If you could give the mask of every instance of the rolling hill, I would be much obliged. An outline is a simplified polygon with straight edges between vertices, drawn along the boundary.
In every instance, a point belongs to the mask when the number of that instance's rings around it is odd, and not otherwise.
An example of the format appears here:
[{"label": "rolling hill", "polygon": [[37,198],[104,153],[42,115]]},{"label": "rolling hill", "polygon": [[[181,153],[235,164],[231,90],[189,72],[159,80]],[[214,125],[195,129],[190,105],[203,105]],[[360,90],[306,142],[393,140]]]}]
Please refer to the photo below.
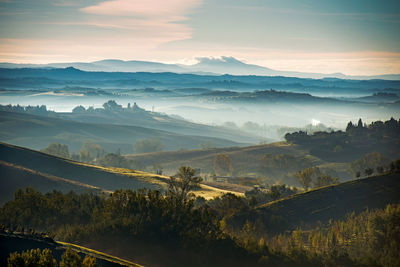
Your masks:
[{"label": "rolling hill", "polygon": [[[233,175],[246,176],[250,175],[263,176],[267,175],[264,171],[260,170],[261,158],[266,155],[289,155],[299,159],[304,159],[309,160],[312,165],[317,166],[323,171],[326,171],[327,173],[334,172],[334,176],[338,177],[343,181],[347,181],[352,176],[349,172],[348,162],[328,162],[309,154],[309,149],[298,145],[289,144],[285,142],[276,142],[271,144],[243,147],[220,148],[206,149],[201,150],[173,151],[158,152],[142,154],[136,154],[126,155],[127,159],[140,160],[144,166],[151,166],[154,164],[160,164],[163,168],[164,173],[171,174],[178,168],[183,165],[190,166],[194,168],[200,169],[202,175],[213,173],[214,159],[217,154],[225,154],[229,156],[233,167]],[[298,186],[297,181],[295,179],[282,182]],[[274,177],[270,177],[275,180],[279,180]]]},{"label": "rolling hill", "polygon": [[53,90],[57,88],[63,88],[66,86],[81,86],[108,89],[122,88],[136,89],[140,88],[171,89],[194,88],[245,91],[273,89],[276,90],[291,90],[301,92],[316,92],[353,94],[377,92],[389,88],[399,88],[400,84],[399,80],[351,80],[334,78],[312,79],[294,77],[272,76],[238,75],[199,75],[186,73],[182,74],[170,72],[114,72],[84,71],[71,67],[66,68],[0,68],[0,87],[10,89],[41,89],[50,88]]},{"label": "rolling hill", "polygon": [[108,151],[113,152],[120,149],[122,153],[132,153],[133,149],[133,144],[140,139],[154,138],[159,139],[164,146],[164,150],[191,149],[198,148],[201,143],[211,143],[217,147],[237,146],[241,144],[225,139],[191,135],[185,135],[137,126],[130,126],[82,122],[78,122],[56,118],[39,116],[23,113],[0,111],[0,141],[35,149],[41,149],[46,147],[52,142],[67,144],[72,151],[79,151],[83,143],[88,142],[96,143],[100,145]]},{"label": "rolling hill", "polygon": [[40,248],[42,250],[47,248],[51,250],[54,258],[59,262],[63,253],[64,253],[67,248],[71,248],[80,255],[82,259],[87,255],[97,258],[96,259],[97,266],[104,267],[114,267],[123,266],[140,267],[141,265],[106,254],[98,251],[68,243],[54,241],[48,238],[43,238],[22,233],[10,233],[2,232],[0,235],[0,266],[6,266],[8,257],[10,253],[16,252],[20,253],[27,250]]},{"label": "rolling hill", "polygon": [[[63,191],[67,191],[72,190],[80,192],[90,190],[101,193],[103,192],[107,193],[120,189],[128,189],[135,190],[143,188],[154,189],[165,191],[168,177],[139,171],[119,168],[106,168],[82,163],[54,156],[24,148],[2,143],[0,143],[0,166],[1,174],[0,185],[2,198],[2,202],[13,199],[13,191],[8,191],[23,187],[31,186],[43,192],[51,191],[55,189]],[[222,190],[205,185],[201,185],[201,188],[193,192],[197,195],[207,198],[211,198],[227,192],[237,193],[230,191]]]},{"label": "rolling hill", "polygon": [[230,223],[242,225],[247,220],[255,221],[259,220],[273,231],[287,231],[294,230],[301,227],[304,230],[310,229],[317,226],[319,223],[328,224],[330,220],[336,220],[345,219],[346,215],[353,212],[357,214],[365,210],[381,209],[385,208],[387,204],[396,204],[400,202],[400,173],[391,173],[347,182],[336,185],[328,186],[295,195],[273,202],[267,203],[248,213],[239,215],[230,219]]},{"label": "rolling hill", "polygon": [[0,182],[1,186],[0,193],[0,205],[13,198],[15,190],[29,186],[30,186],[43,193],[52,191],[53,190],[57,190],[66,193],[70,191],[73,191],[77,193],[82,193],[88,191],[92,191],[104,193],[111,193],[112,191],[104,190],[98,187],[86,184],[76,181],[58,177],[30,169],[3,161],[0,160],[0,171],[1,175]]},{"label": "rolling hill", "polygon": [[110,111],[106,110],[99,110],[95,112],[80,112],[52,113],[51,115],[63,119],[86,123],[96,123],[142,127],[175,133],[181,135],[190,135],[224,139],[240,143],[253,144],[257,143],[262,138],[246,132],[241,131],[238,129],[228,129],[221,127],[195,123],[182,119],[175,118],[161,113],[147,111],[138,107],[135,102],[133,112],[132,109],[122,108],[119,110]]}]

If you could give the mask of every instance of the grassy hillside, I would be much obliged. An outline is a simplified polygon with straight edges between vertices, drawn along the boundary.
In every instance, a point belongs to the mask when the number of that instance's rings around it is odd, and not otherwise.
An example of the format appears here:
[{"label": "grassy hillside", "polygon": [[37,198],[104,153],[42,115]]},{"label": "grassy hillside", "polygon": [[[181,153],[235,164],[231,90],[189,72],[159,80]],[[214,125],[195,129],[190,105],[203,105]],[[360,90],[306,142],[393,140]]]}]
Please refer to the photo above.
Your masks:
[{"label": "grassy hillside", "polygon": [[27,147],[34,149],[41,149],[46,147],[52,142],[67,144],[72,151],[78,151],[84,142],[90,142],[99,144],[108,151],[113,152],[120,148],[122,153],[133,153],[133,144],[140,139],[153,138],[159,139],[164,146],[164,150],[173,150],[185,148],[190,149],[198,148],[200,144],[209,142],[218,147],[238,146],[238,143],[225,139],[179,134],[136,126],[128,126],[104,124],[85,123],[20,113],[0,111],[0,140],[4,142]]},{"label": "grassy hillside", "polygon": [[[142,188],[165,190],[168,177],[134,170],[118,168],[106,168],[82,163],[66,159],[53,156],[43,153],[3,143],[0,143],[0,157],[2,173],[1,181],[1,187],[10,189],[29,186],[39,186],[38,190],[52,191],[54,189],[65,191],[71,189],[80,191],[90,189],[102,192],[108,192],[120,189],[130,189],[134,190]],[[203,184],[194,194],[207,198],[211,198],[227,192],[233,192],[218,189]],[[12,191],[3,196],[2,201],[12,200]]]},{"label": "grassy hillside", "polygon": [[25,235],[22,233],[0,233],[0,266],[6,266],[7,259],[9,254],[15,252],[20,252],[38,248],[43,249],[47,248],[51,250],[53,255],[58,263],[60,260],[62,255],[68,247],[76,251],[83,258],[87,255],[97,258],[96,259],[97,266],[106,267],[131,266],[136,267],[140,267],[141,265],[106,254],[98,251],[68,243],[62,242],[55,242],[50,239],[46,239],[29,235]]},{"label": "grassy hillside", "polygon": [[254,146],[242,147],[216,148],[191,150],[158,152],[152,153],[127,155],[127,158],[140,160],[142,164],[149,166],[157,163],[162,165],[166,171],[171,171],[182,165],[187,165],[200,169],[205,172],[212,172],[214,157],[218,154],[228,154],[231,159],[233,167],[238,169],[243,168],[250,170],[254,170],[258,168],[258,161],[261,156],[265,154],[289,154],[295,156],[306,156],[307,152],[294,145],[290,145],[284,142],[279,142],[271,144]]},{"label": "grassy hillside", "polygon": [[[256,146],[223,148],[197,150],[177,151],[170,151],[150,153],[135,155],[136,154],[127,155],[126,157],[133,160],[138,160],[145,166],[151,167],[154,164],[159,164],[163,167],[163,171],[168,174],[172,174],[180,165],[185,165],[200,169],[202,175],[213,173],[214,169],[214,159],[217,154],[225,154],[229,156],[233,167],[233,176],[248,176],[267,177],[273,181],[280,181],[284,183],[296,186],[300,186],[294,177],[284,177],[287,173],[287,169],[277,166],[270,172],[261,169],[262,163],[262,157],[266,155],[287,155],[292,156],[299,160],[307,160],[312,166],[319,166],[322,171],[340,179],[342,181],[347,181],[353,176],[349,171],[349,162],[328,162],[314,156],[309,155],[309,151],[304,147],[283,142],[278,142],[269,144]],[[304,169],[299,166],[298,170]]]},{"label": "grassy hillside", "polygon": [[306,229],[316,226],[320,222],[325,225],[331,220],[345,219],[346,214],[353,212],[358,213],[367,209],[383,209],[387,204],[400,203],[400,173],[393,173],[356,180],[331,186],[325,187],[294,195],[290,197],[266,204],[246,214],[242,214],[230,219],[236,223],[243,223],[248,219],[256,221],[259,220],[272,231],[293,230],[299,227]]},{"label": "grassy hillside", "polygon": [[0,180],[0,204],[3,204],[7,201],[13,198],[14,192],[19,188],[30,186],[43,193],[55,190],[61,191],[65,193],[71,191],[79,193],[85,192],[90,190],[91,191],[107,193],[111,193],[111,191],[104,190],[98,187],[71,180],[66,179],[44,173],[6,162],[0,160],[0,171],[1,175]]}]

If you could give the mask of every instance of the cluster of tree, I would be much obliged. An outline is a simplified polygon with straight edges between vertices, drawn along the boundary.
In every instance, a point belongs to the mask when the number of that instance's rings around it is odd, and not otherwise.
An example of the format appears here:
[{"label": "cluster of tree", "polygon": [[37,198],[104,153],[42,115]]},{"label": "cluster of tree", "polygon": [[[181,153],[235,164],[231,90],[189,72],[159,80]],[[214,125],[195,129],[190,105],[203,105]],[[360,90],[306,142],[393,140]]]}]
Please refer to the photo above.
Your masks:
[{"label": "cluster of tree", "polygon": [[[88,193],[78,195],[74,193],[63,194],[59,192],[42,194],[30,188],[16,191],[14,200],[6,203],[0,210],[0,222],[12,229],[19,226],[52,232],[57,239],[73,242],[87,242],[106,243],[109,239],[121,238],[131,244],[138,240],[170,248],[174,251],[185,251],[192,258],[184,260],[172,257],[174,266],[199,264],[230,265],[224,260],[229,259],[236,262],[236,266],[354,266],[360,264],[390,266],[396,266],[397,254],[400,244],[399,228],[400,206],[390,206],[384,211],[368,211],[357,216],[353,214],[345,221],[332,222],[328,227],[322,225],[311,231],[303,232],[298,230],[286,235],[274,235],[274,226],[278,227],[280,232],[285,232],[285,224],[277,217],[270,217],[250,223],[246,214],[258,213],[255,204],[277,199],[297,191],[284,185],[275,185],[265,192],[259,189],[246,193],[246,197],[228,194],[209,200],[199,197],[194,199],[190,192],[199,185],[201,179],[196,176],[195,170],[189,167],[181,167],[178,172],[170,181],[168,191],[163,194],[158,191],[144,190],[135,191],[127,190],[118,190],[108,196],[101,196]],[[394,170],[400,171],[400,161],[392,165]]]},{"label": "cluster of tree", "polygon": [[51,143],[48,147],[41,150],[40,151],[48,154],[60,157],[66,158],[70,158],[74,160],[89,163],[93,162],[96,159],[100,158],[105,155],[107,151],[97,144],[88,142],[83,144],[79,152],[80,153],[74,153],[70,154],[68,146],[64,144],[55,143]]},{"label": "cluster of tree", "polygon": [[[87,109],[81,105],[75,107],[72,111],[74,113],[91,113],[98,112],[96,113],[107,112],[136,112],[134,113],[142,112],[146,112],[146,110],[138,106],[135,101],[132,106],[129,102],[126,108],[121,105],[117,104],[115,100],[109,100],[103,104],[101,108],[88,107]],[[0,111],[14,112],[25,113],[42,116],[57,116],[56,112],[48,110],[47,109],[46,105],[28,106],[13,105],[9,104],[10,105],[0,105]]]},{"label": "cluster of tree", "polygon": [[51,143],[48,147],[40,150],[40,151],[51,155],[60,157],[65,158],[70,158],[70,155],[68,146],[64,144],[55,143]]},{"label": "cluster of tree", "polygon": [[53,115],[56,113],[53,111],[49,111],[45,105],[29,106],[22,106],[18,105],[14,106],[10,104],[8,105],[0,105],[0,111],[26,113],[30,114],[44,116]]},{"label": "cluster of tree", "polygon": [[307,168],[296,173],[295,175],[298,180],[299,183],[303,186],[305,190],[308,190],[311,186],[312,182],[314,188],[335,184],[339,183],[339,182],[338,178],[335,178],[328,175],[322,172],[321,171],[318,167],[310,167],[312,168]]},{"label": "cluster of tree", "polygon": [[371,151],[383,151],[390,153],[398,154],[399,148],[400,126],[400,122],[392,118],[389,120],[384,122],[380,121],[373,122],[368,125],[364,124],[360,118],[357,125],[355,125],[350,121],[346,127],[346,131],[318,132],[311,134],[302,131],[286,134],[285,137],[286,141],[292,143],[307,146],[312,154],[325,158],[328,157],[352,157]]},{"label": "cluster of tree", "polygon": [[[142,170],[142,171],[146,170],[145,166],[138,160],[132,160],[125,157],[119,154],[115,153],[109,153],[97,159],[94,163],[100,165],[104,167],[109,167],[124,168],[138,170]],[[158,174],[162,174],[162,167],[158,165],[156,166],[159,168],[153,168],[153,171]]]},{"label": "cluster of tree", "polygon": [[361,158],[352,162],[350,165],[350,168],[356,178],[360,178],[364,173],[366,177],[372,175],[376,170],[376,173],[382,173],[387,169],[389,168],[388,164],[390,163],[390,160],[382,155],[381,153],[377,152],[373,152],[365,155]]},{"label": "cluster of tree", "polygon": [[276,130],[278,136],[280,137],[284,137],[286,134],[291,133],[299,132],[300,131],[307,132],[308,134],[312,134],[316,132],[331,132],[335,129],[328,127],[322,123],[319,123],[315,125],[311,124],[309,124],[302,128],[292,127],[281,127]]},{"label": "cluster of tree", "polygon": [[260,172],[265,174],[268,176],[273,176],[275,177],[285,175],[289,175],[305,168],[311,167],[312,165],[311,161],[308,158],[300,157],[297,158],[291,155],[285,154],[265,154],[260,158],[259,162],[259,166]]},{"label": "cluster of tree", "polygon": [[350,214],[345,220],[332,222],[326,227],[320,226],[310,231],[302,231],[301,229],[294,231],[289,235],[283,234],[265,240],[271,250],[284,253],[288,255],[292,255],[297,258],[322,258],[328,266],[334,266],[328,263],[336,262],[337,265],[344,266],[353,266],[357,265],[372,266],[400,266],[400,262],[398,257],[400,249],[400,205],[388,205],[385,209],[370,211],[366,211],[358,215]]},{"label": "cluster of tree", "polygon": [[152,138],[148,138],[150,139],[143,139],[136,141],[137,142],[133,145],[133,149],[135,153],[141,153],[158,152],[163,150],[164,146],[161,142],[160,139]]},{"label": "cluster of tree", "polygon": [[106,197],[87,193],[79,195],[72,193],[65,194],[55,191],[51,193],[43,194],[31,188],[16,191],[14,200],[6,203],[0,210],[0,222],[12,229],[19,226],[41,230],[51,231],[57,239],[73,242],[103,241],[109,238],[123,237],[129,240],[144,240],[176,249],[198,250],[200,255],[207,256],[212,260],[233,251],[235,255],[246,255],[246,251],[236,245],[233,239],[229,238],[220,230],[218,222],[209,208],[205,207],[194,208],[194,200],[189,193],[200,182],[200,178],[196,177],[194,169],[187,167],[182,167],[174,178],[170,182],[169,189],[164,195],[158,191],[144,190],[135,191],[127,190],[118,190]]},{"label": "cluster of tree", "polygon": [[289,196],[298,193],[298,190],[294,187],[290,187],[284,184],[282,185],[273,185],[267,190],[256,187],[249,191],[245,191],[245,196],[248,200],[250,205],[254,206],[261,203],[265,203]]},{"label": "cluster of tree", "polygon": [[[128,251],[131,243],[133,251],[135,242],[152,244],[153,248],[162,247],[169,248],[168,259],[161,259],[162,265],[173,266],[209,266],[242,266],[247,265],[254,266],[259,263],[276,266],[296,266],[295,262],[289,261],[285,255],[271,254],[267,248],[256,252],[247,250],[247,246],[223,232],[224,224],[217,218],[225,218],[230,214],[235,214],[249,208],[245,199],[231,194],[226,195],[208,202],[203,199],[203,203],[195,207],[195,202],[186,192],[197,183],[196,179],[191,170],[186,168],[177,179],[182,179],[182,186],[171,185],[169,192],[164,195],[157,191],[140,190],[135,192],[128,190],[119,190],[107,197],[101,197],[88,194],[77,195],[73,193],[65,194],[55,192],[44,195],[32,189],[18,191],[14,200],[7,203],[0,209],[0,222],[4,224],[11,229],[17,225],[23,225],[27,227],[50,230],[57,239],[76,243],[89,242],[106,245],[111,240],[121,240]],[[153,258],[154,250],[146,252]],[[186,256],[182,259],[182,253]]]},{"label": "cluster of tree", "polygon": [[114,100],[109,100],[102,105],[103,108],[96,108],[90,107],[86,109],[86,108],[80,105],[81,106],[77,106],[71,111],[74,113],[81,113],[106,112],[145,112],[145,110],[139,107],[136,103],[135,101],[133,105],[132,106],[129,102],[127,106],[125,109],[122,105],[116,104],[118,103]]},{"label": "cluster of tree", "polygon": [[85,257],[83,260],[79,254],[70,248],[67,248],[63,254],[59,263],[58,264],[55,258],[54,258],[50,249],[38,249],[32,249],[21,253],[15,252],[10,254],[8,260],[7,258],[8,267],[29,267],[33,266],[42,267],[58,267],[56,266],[65,267],[96,267],[96,259],[87,255]]},{"label": "cluster of tree", "polygon": [[[119,154],[118,151],[115,153],[109,153],[98,144],[90,143],[84,143],[80,149],[79,153],[70,153],[67,145],[63,144],[56,143],[52,143],[46,148],[39,151],[52,155],[65,158],[83,162],[90,163],[107,167],[112,167],[125,168],[139,170],[145,170],[145,168],[141,162],[137,160],[131,160]],[[162,167],[157,165],[158,167],[153,169],[155,173],[162,174]]]},{"label": "cluster of tree", "polygon": [[219,154],[215,156],[213,162],[214,170],[214,174],[219,175],[225,176],[229,176],[232,175],[233,169],[232,163],[229,155],[227,154]]}]

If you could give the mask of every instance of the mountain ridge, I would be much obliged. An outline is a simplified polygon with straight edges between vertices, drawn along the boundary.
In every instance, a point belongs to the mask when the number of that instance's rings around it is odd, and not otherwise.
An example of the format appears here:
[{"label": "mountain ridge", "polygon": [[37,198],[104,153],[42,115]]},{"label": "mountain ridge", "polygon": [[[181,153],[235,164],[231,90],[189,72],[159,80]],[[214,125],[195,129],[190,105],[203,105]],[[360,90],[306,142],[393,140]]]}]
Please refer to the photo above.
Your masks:
[{"label": "mountain ridge", "polygon": [[347,75],[338,72],[326,74],[320,73],[304,72],[277,70],[266,67],[253,64],[248,64],[233,57],[223,56],[221,58],[207,57],[203,57],[195,58],[199,61],[193,65],[177,64],[170,64],[152,61],[128,60],[126,61],[118,59],[107,59],[90,62],[70,62],[39,64],[32,64],[0,62],[0,68],[60,68],[73,67],[85,71],[131,72],[172,72],[176,73],[209,74],[219,75],[223,74],[240,75],[255,75],[278,76],[306,78],[312,78],[316,79],[327,78],[354,79],[366,80],[371,79],[400,80],[400,74],[366,75]]}]

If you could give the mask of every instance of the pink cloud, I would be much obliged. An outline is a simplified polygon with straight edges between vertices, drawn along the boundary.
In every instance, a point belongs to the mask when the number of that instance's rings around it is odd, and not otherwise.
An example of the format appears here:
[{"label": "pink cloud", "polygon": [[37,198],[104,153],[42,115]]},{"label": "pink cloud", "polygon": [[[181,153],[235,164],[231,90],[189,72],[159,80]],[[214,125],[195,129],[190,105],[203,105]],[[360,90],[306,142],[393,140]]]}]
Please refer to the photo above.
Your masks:
[{"label": "pink cloud", "polygon": [[99,15],[118,16],[135,16],[156,17],[160,17],[166,20],[184,19],[184,15],[189,12],[200,4],[201,0],[149,0],[145,1],[141,0],[115,0],[111,1],[107,1],[91,6],[86,7],[81,9],[82,12]]},{"label": "pink cloud", "polygon": [[151,46],[157,46],[161,44],[179,40],[191,39],[192,33],[192,29],[181,22],[187,20],[187,14],[200,5],[202,0],[149,0],[145,1],[141,0],[113,0],[111,1],[105,1],[95,5],[90,6],[80,9],[81,12],[91,15],[87,20],[78,23],[97,27],[126,30],[132,37],[132,41],[148,43]]}]

